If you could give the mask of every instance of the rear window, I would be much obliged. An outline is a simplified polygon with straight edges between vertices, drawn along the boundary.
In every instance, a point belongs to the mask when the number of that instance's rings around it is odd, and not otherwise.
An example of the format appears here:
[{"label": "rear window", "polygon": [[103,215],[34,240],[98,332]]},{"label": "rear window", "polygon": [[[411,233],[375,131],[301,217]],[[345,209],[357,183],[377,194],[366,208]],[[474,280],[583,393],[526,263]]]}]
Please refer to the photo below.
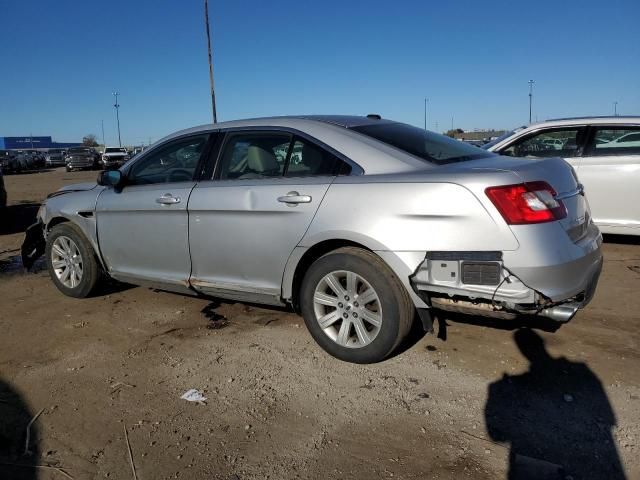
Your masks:
[{"label": "rear window", "polygon": [[408,125],[399,123],[386,123],[353,127],[353,130],[406,152],[426,161],[439,165],[465,161],[494,156],[495,155],[479,148],[451,138]]}]

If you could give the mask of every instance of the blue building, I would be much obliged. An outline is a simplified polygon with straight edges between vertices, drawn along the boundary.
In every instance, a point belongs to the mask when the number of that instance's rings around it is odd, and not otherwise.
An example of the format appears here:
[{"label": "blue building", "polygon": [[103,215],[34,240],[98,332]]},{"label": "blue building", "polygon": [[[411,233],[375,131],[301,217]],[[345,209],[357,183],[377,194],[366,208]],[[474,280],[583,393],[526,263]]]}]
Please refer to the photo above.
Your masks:
[{"label": "blue building", "polygon": [[54,142],[51,136],[28,136],[26,137],[0,137],[0,150],[14,150],[39,149],[62,148],[67,148],[79,146],[82,144],[80,143],[58,142]]}]

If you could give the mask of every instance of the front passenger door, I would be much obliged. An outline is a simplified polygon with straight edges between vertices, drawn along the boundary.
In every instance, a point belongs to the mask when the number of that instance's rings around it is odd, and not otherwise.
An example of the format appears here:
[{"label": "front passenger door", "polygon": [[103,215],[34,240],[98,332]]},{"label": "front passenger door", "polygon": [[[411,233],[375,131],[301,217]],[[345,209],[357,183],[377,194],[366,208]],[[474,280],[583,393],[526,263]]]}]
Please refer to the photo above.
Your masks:
[{"label": "front passenger door", "polygon": [[133,163],[126,173],[126,183],[120,192],[112,188],[104,190],[98,197],[96,209],[98,240],[101,251],[110,275],[119,280],[180,292],[189,292],[188,283],[191,266],[188,241],[188,200],[195,183],[196,170],[209,138],[207,133],[170,141],[166,144],[153,149]]},{"label": "front passenger door", "polygon": [[284,132],[244,132],[228,133],[219,157],[217,172],[213,180],[200,182],[194,190],[189,203],[190,222],[189,235],[193,267],[191,281],[193,287],[205,293],[240,300],[273,303],[279,303],[283,275],[287,259],[303,237],[335,176],[348,173],[351,169],[345,162],[312,142]]},{"label": "front passenger door", "polygon": [[563,158],[575,168],[578,167],[584,146],[586,135],[586,128],[582,126],[576,127],[548,128],[522,137],[517,139],[512,143],[502,148],[498,153],[508,156],[530,158],[545,158],[558,157]]}]

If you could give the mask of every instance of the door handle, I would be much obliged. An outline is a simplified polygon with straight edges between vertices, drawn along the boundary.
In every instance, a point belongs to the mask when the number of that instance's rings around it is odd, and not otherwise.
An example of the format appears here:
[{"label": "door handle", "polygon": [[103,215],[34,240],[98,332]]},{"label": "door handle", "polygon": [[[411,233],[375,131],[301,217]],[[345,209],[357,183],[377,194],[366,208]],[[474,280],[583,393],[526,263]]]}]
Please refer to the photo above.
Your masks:
[{"label": "door handle", "polygon": [[281,196],[277,198],[278,202],[285,203],[289,206],[294,206],[301,203],[309,203],[312,201],[312,197],[308,195],[300,195],[297,191],[293,191],[286,194],[285,196]]},{"label": "door handle", "polygon": [[169,193],[166,194],[156,199],[156,203],[164,205],[171,205],[175,204],[180,203],[181,200],[180,197],[175,197],[173,196]]}]

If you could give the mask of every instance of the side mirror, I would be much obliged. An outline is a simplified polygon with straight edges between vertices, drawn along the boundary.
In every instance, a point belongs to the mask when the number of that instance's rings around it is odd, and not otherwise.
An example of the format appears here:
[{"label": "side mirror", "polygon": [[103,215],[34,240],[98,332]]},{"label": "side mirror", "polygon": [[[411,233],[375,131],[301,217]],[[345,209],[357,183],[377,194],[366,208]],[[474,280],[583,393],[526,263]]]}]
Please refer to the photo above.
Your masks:
[{"label": "side mirror", "polygon": [[123,177],[122,173],[118,170],[107,170],[99,173],[97,181],[98,185],[103,186],[110,186],[116,188],[121,187],[123,182]]}]

